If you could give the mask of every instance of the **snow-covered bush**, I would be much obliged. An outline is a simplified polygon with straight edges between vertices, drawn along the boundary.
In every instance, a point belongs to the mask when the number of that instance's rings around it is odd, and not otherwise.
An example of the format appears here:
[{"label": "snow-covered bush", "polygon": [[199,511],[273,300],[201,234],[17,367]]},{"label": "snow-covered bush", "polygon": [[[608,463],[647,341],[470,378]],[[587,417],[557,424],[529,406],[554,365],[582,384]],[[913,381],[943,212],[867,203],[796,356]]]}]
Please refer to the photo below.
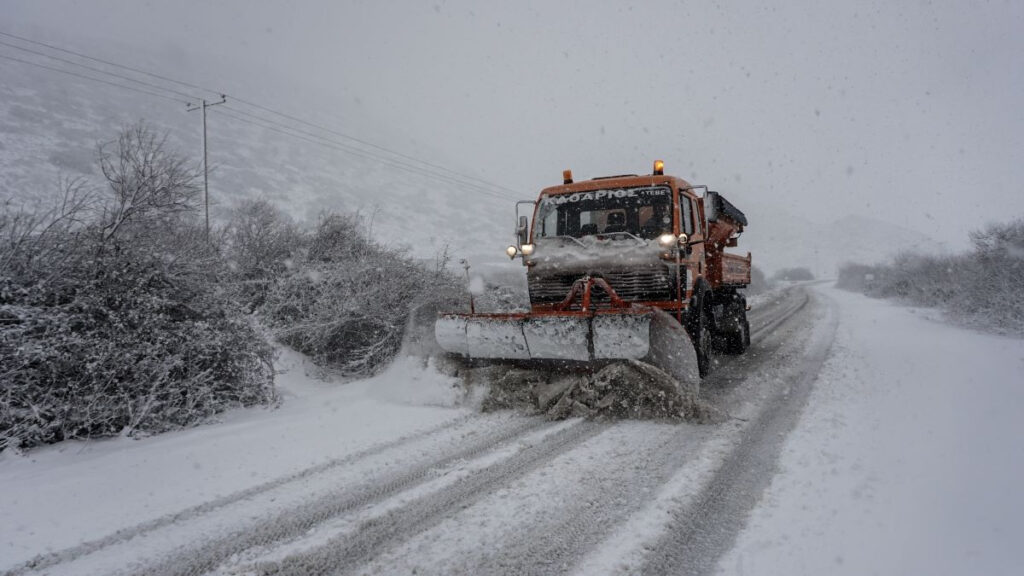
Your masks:
[{"label": "snow-covered bush", "polygon": [[265,200],[246,200],[239,203],[232,211],[223,235],[222,249],[232,271],[232,286],[236,291],[236,297],[251,310],[255,310],[263,304],[267,293],[276,280],[287,272],[295,256],[305,248],[308,236],[301,231],[289,216]]},{"label": "snow-covered bush", "polygon": [[802,267],[795,267],[778,270],[773,276],[773,280],[784,281],[807,281],[814,280],[814,275],[808,268]]},{"label": "snow-covered bush", "polygon": [[754,295],[763,293],[771,289],[772,284],[761,269],[755,266],[751,266],[751,281],[746,290],[747,295]]},{"label": "snow-covered bush", "polygon": [[942,308],[953,318],[965,324],[1011,333],[1024,333],[1024,218],[1003,224],[991,224],[982,230],[971,232],[970,237],[974,245],[973,251],[965,254],[940,256],[909,253],[899,255],[891,263],[872,266],[850,263],[840,266],[837,287],[862,292],[870,296],[898,299],[912,304]]},{"label": "snow-covered bush", "polygon": [[969,296],[959,307],[959,313],[968,318],[974,318],[1001,331],[1024,333],[1024,217],[1006,223],[990,224],[983,229],[971,232],[970,238],[974,246],[974,252],[969,264],[971,272],[963,281],[969,283],[972,289]]},{"label": "snow-covered bush", "polygon": [[443,260],[429,266],[411,259],[402,250],[378,245],[366,237],[358,215],[327,214],[321,217],[319,224],[306,243],[306,252],[297,256],[287,274],[270,288],[261,312],[279,340],[312,357],[316,362],[349,375],[371,374],[393,357],[400,348],[410,317],[446,304],[454,305],[464,290],[447,269]]},{"label": "snow-covered bush", "polygon": [[247,316],[220,286],[228,273],[221,257],[208,241],[195,213],[196,171],[164,149],[163,141],[141,125],[126,130],[117,141],[101,148],[100,163],[107,185],[105,192],[91,192],[80,182],[70,184],[54,210],[25,210],[8,205],[0,216],[0,447],[27,447],[66,439],[163,430],[194,424],[228,407],[273,401],[271,349],[251,325]]}]

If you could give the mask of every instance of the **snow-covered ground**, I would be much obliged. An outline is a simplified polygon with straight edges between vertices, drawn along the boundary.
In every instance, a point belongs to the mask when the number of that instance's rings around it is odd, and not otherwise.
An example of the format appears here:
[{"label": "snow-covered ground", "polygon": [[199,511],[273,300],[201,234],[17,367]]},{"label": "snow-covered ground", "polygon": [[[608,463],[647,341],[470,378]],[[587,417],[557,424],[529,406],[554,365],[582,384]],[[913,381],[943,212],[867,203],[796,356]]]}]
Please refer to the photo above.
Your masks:
[{"label": "snow-covered ground", "polygon": [[[1023,404],[1024,341],[970,332],[944,323],[932,311],[903,308],[819,285],[805,308],[795,292],[753,298],[754,346],[748,355],[720,366],[706,393],[735,418],[705,425],[652,422],[550,422],[506,412],[480,415],[447,377],[409,357],[376,378],[342,384],[311,379],[302,358],[288,353],[280,361],[283,406],[235,411],[214,424],[150,438],[68,442],[18,455],[0,455],[0,572],[48,574],[262,572],[269,562],[282,562],[284,573],[329,567],[391,573],[661,573],[672,570],[727,574],[1016,574],[1024,513],[1024,451],[1018,411]],[[703,524],[712,528],[692,550],[707,554],[707,562],[679,563],[667,547]],[[716,485],[730,466],[751,477]],[[31,571],[24,564],[38,556],[43,570]],[[772,308],[800,312],[789,322]],[[799,378],[814,383],[802,394]]]},{"label": "snow-covered ground", "polygon": [[285,351],[278,362],[278,384],[284,404],[278,409],[257,408],[238,410],[223,416],[219,423],[143,439],[119,438],[94,441],[70,441],[32,451],[27,456],[0,455],[0,571],[40,555],[71,547],[217,500],[229,500],[308,471],[343,463],[344,458],[398,439],[416,437],[467,415],[471,409],[455,407],[460,399],[451,380],[407,357],[378,377],[341,386],[309,376],[317,370],[294,352]]},{"label": "snow-covered ground", "polygon": [[907,308],[839,290],[822,287],[821,291],[839,304],[840,321],[836,340],[799,424],[791,434],[780,458],[779,470],[731,552],[720,561],[719,574],[767,574],[1020,574],[1024,561],[1020,545],[1024,538],[1024,419],[1024,341],[976,333],[944,324],[933,310]]}]

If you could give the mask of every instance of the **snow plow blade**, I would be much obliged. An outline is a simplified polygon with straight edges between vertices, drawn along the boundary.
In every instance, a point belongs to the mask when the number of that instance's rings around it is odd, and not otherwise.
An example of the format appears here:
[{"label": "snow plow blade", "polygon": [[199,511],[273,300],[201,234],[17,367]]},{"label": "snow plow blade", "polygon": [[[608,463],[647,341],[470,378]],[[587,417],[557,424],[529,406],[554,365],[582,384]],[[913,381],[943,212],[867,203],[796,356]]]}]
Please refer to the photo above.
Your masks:
[{"label": "snow plow blade", "polygon": [[688,334],[672,316],[657,308],[631,308],[594,313],[510,314],[446,314],[439,317],[435,325],[435,339],[443,350],[465,358],[515,362],[521,365],[530,361],[556,361],[564,369],[580,369],[594,372],[614,361],[638,361],[663,371],[674,382],[673,387],[680,393],[697,394],[700,380],[696,353]]}]

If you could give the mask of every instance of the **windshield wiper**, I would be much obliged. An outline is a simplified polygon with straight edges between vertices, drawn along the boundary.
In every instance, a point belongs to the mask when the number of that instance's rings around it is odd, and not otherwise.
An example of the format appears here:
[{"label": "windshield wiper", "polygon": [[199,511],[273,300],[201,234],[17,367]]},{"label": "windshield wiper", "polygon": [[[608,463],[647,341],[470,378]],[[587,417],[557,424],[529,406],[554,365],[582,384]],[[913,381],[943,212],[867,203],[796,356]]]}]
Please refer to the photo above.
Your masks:
[{"label": "windshield wiper", "polygon": [[618,231],[614,232],[607,232],[598,235],[601,236],[624,235],[629,237],[637,241],[641,245],[646,245],[647,241],[644,240],[628,231]]},{"label": "windshield wiper", "polygon": [[555,236],[547,236],[544,238],[550,238],[565,239],[570,240],[578,244],[586,249],[587,245],[577,238],[571,236],[565,235],[557,235]]}]

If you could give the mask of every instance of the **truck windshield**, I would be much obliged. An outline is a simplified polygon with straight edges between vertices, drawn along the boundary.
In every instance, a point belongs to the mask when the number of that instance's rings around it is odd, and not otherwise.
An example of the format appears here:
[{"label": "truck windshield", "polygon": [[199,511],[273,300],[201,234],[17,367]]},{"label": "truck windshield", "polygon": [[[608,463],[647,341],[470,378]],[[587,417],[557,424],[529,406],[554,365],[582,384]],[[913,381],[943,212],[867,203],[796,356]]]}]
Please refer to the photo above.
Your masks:
[{"label": "truck windshield", "polygon": [[637,187],[631,188],[608,189],[547,196],[542,197],[538,208],[536,237],[567,236],[577,238],[596,235],[612,235],[625,232],[644,239],[652,239],[661,234],[672,232],[671,189],[667,187]]}]

